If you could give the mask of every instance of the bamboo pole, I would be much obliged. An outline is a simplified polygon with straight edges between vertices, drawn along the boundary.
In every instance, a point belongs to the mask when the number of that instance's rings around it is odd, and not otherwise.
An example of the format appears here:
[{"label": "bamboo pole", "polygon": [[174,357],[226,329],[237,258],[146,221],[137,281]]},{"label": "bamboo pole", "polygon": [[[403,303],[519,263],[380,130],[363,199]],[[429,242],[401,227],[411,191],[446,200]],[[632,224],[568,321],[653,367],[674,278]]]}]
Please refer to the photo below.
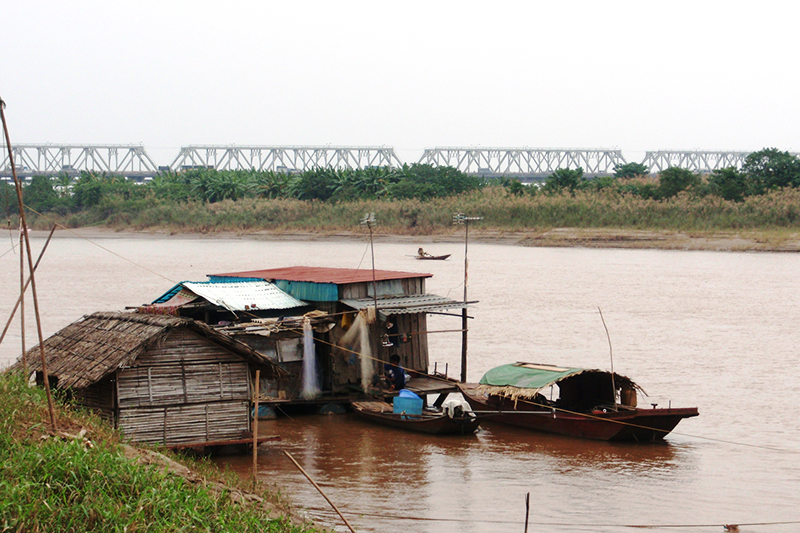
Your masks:
[{"label": "bamboo pole", "polygon": [[253,422],[253,457],[252,455],[253,480],[254,486],[257,479],[257,464],[258,432],[258,421],[259,417],[258,414],[259,406],[260,384],[260,370],[256,370],[255,379],[254,409]]},{"label": "bamboo pole", "polygon": [[614,370],[613,359],[613,351],[609,331],[606,324],[600,307],[597,307],[607,336],[609,347],[609,351],[611,367],[611,373],[612,395],[615,412],[617,409],[616,391]]},{"label": "bamboo pole", "polygon": [[464,266],[464,296],[462,312],[461,314],[462,320],[461,375],[460,382],[465,383],[467,379],[467,357],[468,335],[468,319],[467,308],[468,300],[467,296],[468,290],[468,265],[469,267],[468,254],[469,221],[479,221],[483,217],[471,217],[467,216],[462,213],[455,213],[453,219],[454,224],[465,224],[465,243]]},{"label": "bamboo pole", "polygon": [[[20,295],[10,315],[6,325],[0,337],[0,344],[1,344],[8,330],[17,310],[21,304],[22,299],[22,295]],[[40,253],[38,258],[34,266],[34,271],[36,270],[48,246],[56,228],[55,224],[51,230],[43,248]],[[23,295],[30,282],[30,277],[26,281],[22,291]]]},{"label": "bamboo pole", "polygon": [[327,496],[317,484],[307,473],[300,465],[292,456],[288,451],[284,450],[284,454],[288,457],[301,472],[305,476],[336,512],[340,517],[348,528],[352,533],[356,533],[354,529],[336,506]]},{"label": "bamboo pole", "polygon": [[469,219],[465,220],[465,244],[464,267],[464,306],[462,309],[462,341],[461,364],[461,372],[460,381],[464,384],[467,380],[467,369],[468,323],[466,303],[467,301],[468,279],[468,243]]},{"label": "bamboo pole", "polygon": [[[30,274],[31,288],[37,327],[37,331],[42,365],[42,372],[48,403],[51,424],[53,432],[57,430],[57,424],[55,416],[55,408],[51,391],[47,369],[43,335],[42,330],[38,302],[34,272],[34,263],[32,259],[30,240],[27,231],[23,233],[25,240],[27,257]],[[13,159],[13,153],[4,112],[5,103],[0,97],[0,120],[2,120],[3,129],[8,150],[8,154],[16,189],[18,202],[20,222],[23,228],[27,228],[25,217],[24,204],[22,194],[22,186],[17,176],[16,169]]]},{"label": "bamboo pole", "polygon": [[22,252],[24,246],[24,242],[22,232],[27,230],[20,225],[19,245],[20,265],[20,317],[21,339],[21,344],[23,368],[23,373],[27,379],[28,373],[25,338],[25,320],[24,297],[25,291],[24,256]]}]

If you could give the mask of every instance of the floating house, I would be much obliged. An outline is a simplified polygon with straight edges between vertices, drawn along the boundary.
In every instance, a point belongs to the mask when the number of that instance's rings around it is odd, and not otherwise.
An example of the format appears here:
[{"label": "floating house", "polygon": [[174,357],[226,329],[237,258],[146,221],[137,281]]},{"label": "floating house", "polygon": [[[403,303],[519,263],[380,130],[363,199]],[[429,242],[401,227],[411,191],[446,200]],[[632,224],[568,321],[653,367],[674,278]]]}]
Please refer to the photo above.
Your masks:
[{"label": "floating house", "polygon": [[214,274],[205,282],[181,282],[149,305],[137,308],[140,313],[171,314],[204,320],[217,331],[232,335],[287,371],[290,379],[279,381],[265,377],[260,385],[264,402],[326,403],[339,401],[363,393],[375,386],[375,377],[383,373],[383,365],[394,353],[399,356],[403,367],[411,374],[427,374],[429,367],[427,335],[427,312],[443,313],[464,307],[465,303],[426,293],[425,282],[432,274],[381,270],[363,270],[321,267],[288,267],[284,268]]},{"label": "floating house", "polygon": [[[291,267],[215,274],[209,276],[210,282],[224,283],[240,280],[268,282],[289,295],[312,306],[318,320],[327,320],[327,325],[318,324],[313,329],[315,367],[317,371],[319,388],[323,396],[334,397],[365,391],[372,385],[375,376],[382,373],[384,364],[394,354],[399,355],[402,367],[412,374],[427,374],[429,367],[427,313],[445,314],[458,309],[457,317],[466,303],[426,293],[425,282],[432,274],[397,271],[295,266]],[[307,353],[301,357],[299,344],[292,350],[286,338],[259,335],[257,327],[241,324],[226,328],[243,341],[280,364],[294,376],[303,374],[302,369]],[[295,389],[287,392],[286,399],[302,399],[302,389],[297,383]],[[272,390],[277,385],[265,383],[265,390]],[[294,333],[298,338],[301,332],[295,328]]]},{"label": "floating house", "polygon": [[[99,312],[84,317],[51,336],[43,343],[51,386],[68,391],[79,405],[95,410],[133,441],[161,444],[170,447],[193,447],[245,443],[252,439],[250,431],[250,402],[256,369],[267,379],[278,382],[290,376],[271,360],[235,338],[215,330],[203,322],[169,315],[149,315],[126,312]],[[38,346],[27,352],[28,368],[41,379],[41,361]],[[22,369],[18,361],[13,368]]]}]

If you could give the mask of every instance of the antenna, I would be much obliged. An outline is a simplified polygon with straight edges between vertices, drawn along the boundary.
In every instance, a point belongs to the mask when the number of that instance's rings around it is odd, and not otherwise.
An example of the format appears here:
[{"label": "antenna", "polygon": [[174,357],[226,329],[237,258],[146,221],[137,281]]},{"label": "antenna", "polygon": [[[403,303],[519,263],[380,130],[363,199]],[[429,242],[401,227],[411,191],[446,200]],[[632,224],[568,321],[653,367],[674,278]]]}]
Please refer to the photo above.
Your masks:
[{"label": "antenna", "polygon": [[467,376],[467,318],[467,307],[468,267],[468,244],[469,222],[482,220],[483,217],[469,217],[462,213],[457,213],[453,215],[453,225],[465,225],[464,287],[464,301],[462,311],[462,348],[461,371],[461,383],[466,382]]},{"label": "antenna", "polygon": [[373,234],[372,227],[376,221],[375,212],[365,213],[364,217],[360,222],[361,225],[366,225],[369,229],[372,266],[373,289],[373,293],[375,312],[376,320],[377,318],[378,309],[377,296],[377,291],[375,271],[374,249],[373,242]]}]

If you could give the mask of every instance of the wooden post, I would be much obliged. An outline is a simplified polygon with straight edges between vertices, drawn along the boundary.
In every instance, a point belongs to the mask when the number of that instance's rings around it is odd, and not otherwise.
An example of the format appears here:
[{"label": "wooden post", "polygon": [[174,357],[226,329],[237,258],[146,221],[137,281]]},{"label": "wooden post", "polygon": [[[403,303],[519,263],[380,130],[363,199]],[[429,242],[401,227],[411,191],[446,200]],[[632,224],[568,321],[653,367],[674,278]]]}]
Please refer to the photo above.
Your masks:
[{"label": "wooden post", "polygon": [[525,502],[526,506],[525,527],[524,532],[527,533],[528,531],[529,512],[530,506],[530,493],[529,491],[526,495]]},{"label": "wooden post", "polygon": [[254,393],[254,404],[253,427],[253,482],[255,486],[257,478],[257,459],[258,437],[258,417],[260,386],[260,370],[256,370]]}]

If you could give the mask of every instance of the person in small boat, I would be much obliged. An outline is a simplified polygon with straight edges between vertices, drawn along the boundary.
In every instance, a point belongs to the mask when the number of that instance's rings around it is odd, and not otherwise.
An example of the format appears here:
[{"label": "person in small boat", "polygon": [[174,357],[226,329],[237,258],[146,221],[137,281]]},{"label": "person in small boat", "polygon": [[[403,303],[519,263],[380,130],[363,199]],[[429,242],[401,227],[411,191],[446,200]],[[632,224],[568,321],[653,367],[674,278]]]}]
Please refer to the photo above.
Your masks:
[{"label": "person in small boat", "polygon": [[390,356],[390,361],[384,365],[385,378],[390,389],[399,391],[405,387],[405,372],[400,363],[400,357],[396,353]]},{"label": "person in small boat", "polygon": [[421,246],[418,250],[418,257],[429,257],[432,255],[427,252],[424,251],[422,247]]}]

